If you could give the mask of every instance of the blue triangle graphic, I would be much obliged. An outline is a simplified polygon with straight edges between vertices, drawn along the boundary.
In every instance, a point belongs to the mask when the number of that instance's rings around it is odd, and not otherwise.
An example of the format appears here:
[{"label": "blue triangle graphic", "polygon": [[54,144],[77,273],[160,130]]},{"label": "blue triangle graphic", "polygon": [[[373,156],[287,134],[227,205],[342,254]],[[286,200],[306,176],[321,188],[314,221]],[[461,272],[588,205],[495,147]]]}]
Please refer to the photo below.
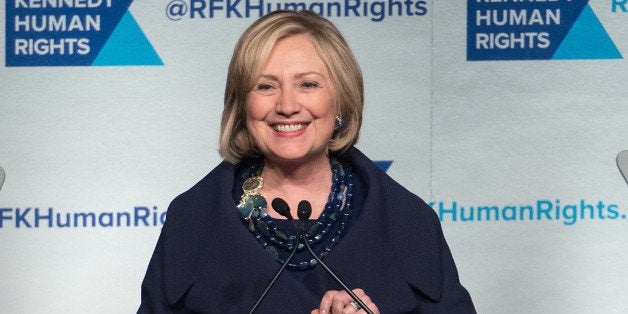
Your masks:
[{"label": "blue triangle graphic", "polygon": [[551,59],[623,59],[621,54],[589,5],[587,4],[565,38]]},{"label": "blue triangle graphic", "polygon": [[385,172],[387,172],[387,171],[391,165],[393,161],[391,160],[389,161],[374,161],[375,164],[379,167]]},{"label": "blue triangle graphic", "polygon": [[154,49],[129,11],[127,11],[115,29],[94,61],[92,65],[97,66],[116,66],[139,65],[163,65],[162,61]]}]

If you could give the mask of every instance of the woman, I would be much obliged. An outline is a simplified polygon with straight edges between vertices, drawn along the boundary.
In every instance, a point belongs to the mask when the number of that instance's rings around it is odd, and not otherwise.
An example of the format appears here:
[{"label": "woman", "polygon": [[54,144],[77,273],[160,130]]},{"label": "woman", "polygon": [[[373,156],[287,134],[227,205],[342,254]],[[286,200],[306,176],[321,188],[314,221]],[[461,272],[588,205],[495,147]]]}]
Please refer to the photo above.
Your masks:
[{"label": "woman", "polygon": [[[255,307],[258,313],[364,313],[399,313],[432,312],[460,313],[475,312],[469,295],[459,282],[457,272],[434,211],[417,197],[396,183],[353,146],[357,141],[362,118],[363,84],[361,72],[344,38],[330,22],[309,11],[277,11],[259,19],[245,31],[237,44],[229,68],[221,128],[220,151],[225,160],[196,185],[173,201],[142,286],[142,303],[138,312],[178,312],[243,313]],[[352,290],[361,303],[356,302],[319,264],[318,259],[330,267]],[[283,216],[301,217],[304,199],[311,204],[311,217],[297,228]],[[287,267],[264,296],[259,298],[282,264]],[[316,258],[304,246],[305,238]]]}]

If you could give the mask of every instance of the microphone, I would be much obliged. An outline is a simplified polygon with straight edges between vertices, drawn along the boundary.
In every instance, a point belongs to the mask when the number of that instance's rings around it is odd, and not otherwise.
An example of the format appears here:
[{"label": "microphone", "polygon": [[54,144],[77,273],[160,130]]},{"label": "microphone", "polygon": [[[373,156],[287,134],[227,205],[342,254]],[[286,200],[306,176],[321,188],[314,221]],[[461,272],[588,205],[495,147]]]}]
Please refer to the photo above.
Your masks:
[{"label": "microphone", "polygon": [[301,222],[305,222],[311,216],[312,208],[311,210],[311,205],[308,200],[303,200],[299,202],[297,211],[297,215],[299,219]]},{"label": "microphone", "polygon": [[[280,275],[284,270],[293,257],[297,250],[299,246],[299,241],[300,235],[297,230],[297,242],[291,252],[289,256],[267,286],[255,304],[250,311],[249,314],[252,314],[256,310],[270,290]],[[280,198],[276,198],[272,200],[271,204],[274,210],[281,215],[285,217],[290,221],[294,222],[292,215],[291,215],[289,206],[286,201]]]},{"label": "microphone", "polygon": [[290,221],[294,220],[293,219],[292,215],[291,215],[289,206],[286,201],[281,198],[274,198],[271,203],[272,206],[275,211],[281,215],[285,217]]},{"label": "microphone", "polygon": [[0,169],[0,189],[2,188],[5,178],[5,172],[3,168],[1,166]]},{"label": "microphone", "polygon": [[[619,152],[616,159],[617,165],[619,169],[627,183],[628,183],[628,150],[624,150],[620,152]],[[1,182],[0,185],[1,187]]]},{"label": "microphone", "polygon": [[[363,310],[370,314],[374,314],[355,293],[348,288],[344,283],[313,251],[310,246],[305,236],[301,235],[305,233],[303,229],[302,231],[297,230],[297,235],[303,237],[303,241],[310,253],[329,275],[352,297],[354,301],[358,303]],[[301,223],[298,229],[303,228],[304,223],[310,216],[312,211],[310,202],[306,200],[299,201],[297,212],[298,217]]]}]

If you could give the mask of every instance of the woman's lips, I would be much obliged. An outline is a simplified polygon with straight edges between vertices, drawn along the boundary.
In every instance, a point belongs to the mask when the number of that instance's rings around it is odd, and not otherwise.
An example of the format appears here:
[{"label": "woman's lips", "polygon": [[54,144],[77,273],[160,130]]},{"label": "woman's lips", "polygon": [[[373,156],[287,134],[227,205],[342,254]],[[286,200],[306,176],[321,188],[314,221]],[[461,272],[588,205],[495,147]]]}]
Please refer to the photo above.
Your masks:
[{"label": "woman's lips", "polygon": [[303,123],[299,123],[297,124],[276,124],[272,125],[272,127],[275,131],[280,132],[294,132],[299,131],[307,127],[307,124]]},{"label": "woman's lips", "polygon": [[280,137],[294,137],[301,136],[305,132],[307,127],[310,123],[306,123],[300,122],[302,123],[276,123],[271,125],[272,129],[274,130],[276,135]]}]

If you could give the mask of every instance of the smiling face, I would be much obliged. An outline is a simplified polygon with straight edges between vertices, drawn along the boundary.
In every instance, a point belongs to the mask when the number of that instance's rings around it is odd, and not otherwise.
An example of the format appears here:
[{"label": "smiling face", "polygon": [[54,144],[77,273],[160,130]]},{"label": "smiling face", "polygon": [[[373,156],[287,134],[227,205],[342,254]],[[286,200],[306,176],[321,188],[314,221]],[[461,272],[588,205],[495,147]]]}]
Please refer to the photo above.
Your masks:
[{"label": "smiling face", "polygon": [[295,162],[320,161],[319,158],[327,158],[329,145],[334,129],[334,123],[337,110],[337,95],[326,66],[318,55],[310,39],[305,35],[295,35],[278,41],[272,50],[268,60],[252,90],[247,94],[246,105],[246,117],[247,129],[265,158],[275,162]]}]

